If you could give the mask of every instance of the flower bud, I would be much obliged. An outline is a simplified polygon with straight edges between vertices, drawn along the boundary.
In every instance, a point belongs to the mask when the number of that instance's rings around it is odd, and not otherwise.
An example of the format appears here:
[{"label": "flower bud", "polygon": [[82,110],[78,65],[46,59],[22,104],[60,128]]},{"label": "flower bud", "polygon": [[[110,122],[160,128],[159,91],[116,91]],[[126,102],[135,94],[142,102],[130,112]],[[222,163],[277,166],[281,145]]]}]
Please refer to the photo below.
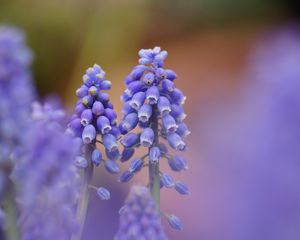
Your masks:
[{"label": "flower bud", "polygon": [[100,134],[105,134],[109,132],[112,128],[110,124],[110,122],[108,118],[104,116],[101,116],[97,118],[97,126],[98,130],[102,133]]},{"label": "flower bud", "polygon": [[93,150],[91,157],[92,162],[97,166],[99,166],[102,160],[102,156],[101,152],[97,149]]},{"label": "flower bud", "polygon": [[182,221],[176,216],[172,214],[173,215],[169,215],[168,218],[168,222],[170,226],[174,229],[178,230],[182,230],[183,226],[182,225]]},{"label": "flower bud", "polygon": [[158,163],[160,158],[160,149],[157,147],[152,147],[149,152],[149,161],[154,164]]},{"label": "flower bud", "polygon": [[102,187],[101,187],[97,189],[97,193],[101,200],[109,200],[111,198],[110,193],[106,188]]},{"label": "flower bud", "polygon": [[131,161],[128,171],[129,170],[131,172],[136,173],[141,170],[144,164],[144,160],[140,158],[136,158]]},{"label": "flower bud", "polygon": [[176,182],[175,184],[175,188],[177,192],[183,195],[189,195],[190,193],[189,189],[188,189],[187,185],[181,182]]},{"label": "flower bud", "polygon": [[95,140],[96,136],[96,130],[93,125],[88,125],[84,127],[82,134],[82,139],[85,144],[88,144]]},{"label": "flower bud", "polygon": [[146,92],[138,92],[134,94],[130,102],[130,105],[133,109],[138,110],[139,110],[139,109],[144,103],[146,94],[144,93]]},{"label": "flower bud", "polygon": [[165,173],[164,172],[161,176],[160,180],[164,187],[169,188],[170,188],[174,187],[174,183],[173,178],[169,175]]},{"label": "flower bud", "polygon": [[156,86],[152,86],[148,88],[146,92],[146,99],[148,100],[149,104],[155,104],[157,103],[160,96],[158,88]]},{"label": "flower bud", "polygon": [[120,172],[120,169],[117,163],[115,162],[117,161],[111,160],[106,160],[105,163],[105,167],[108,172],[114,174],[116,174]]},{"label": "flower bud", "polygon": [[180,136],[176,133],[172,133],[167,136],[167,140],[171,147],[177,150],[184,151],[186,149],[186,145],[182,140]]},{"label": "flower bud", "polygon": [[150,118],[152,114],[152,106],[148,104],[145,104],[139,109],[138,114],[139,121],[143,122],[143,123],[147,122]]},{"label": "flower bud", "polygon": [[154,130],[153,132],[152,128],[145,128],[141,134],[140,138],[140,142],[142,146],[146,147],[150,147],[153,143],[154,139]]},{"label": "flower bud", "polygon": [[93,114],[96,114],[94,115],[99,116],[103,114],[104,112],[104,108],[103,104],[99,101],[95,101],[93,104],[92,109]]},{"label": "flower bud", "polygon": [[170,102],[169,101],[166,97],[162,96],[160,96],[158,100],[157,106],[159,111],[162,116],[169,114],[171,110]]},{"label": "flower bud", "polygon": [[121,141],[122,145],[127,148],[130,148],[139,143],[140,139],[140,135],[135,133],[128,133],[128,134],[124,136],[124,137]]},{"label": "flower bud", "polygon": [[119,181],[125,183],[125,182],[129,182],[133,177],[134,176],[134,172],[130,171],[126,170],[128,171],[123,172],[119,178]]},{"label": "flower bud", "polygon": [[110,134],[107,134],[103,136],[102,139],[103,144],[106,149],[111,152],[117,150],[118,147],[117,142],[117,141],[114,135]]}]

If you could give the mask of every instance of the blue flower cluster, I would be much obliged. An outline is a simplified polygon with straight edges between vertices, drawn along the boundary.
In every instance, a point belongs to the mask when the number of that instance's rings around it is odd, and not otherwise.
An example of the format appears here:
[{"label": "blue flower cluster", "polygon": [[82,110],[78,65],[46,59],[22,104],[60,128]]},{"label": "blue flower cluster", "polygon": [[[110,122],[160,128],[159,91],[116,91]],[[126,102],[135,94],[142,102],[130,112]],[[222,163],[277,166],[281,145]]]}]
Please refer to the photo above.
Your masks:
[{"label": "blue flower cluster", "polygon": [[[120,131],[124,136],[121,142],[124,147],[120,161],[127,161],[133,156],[135,149],[141,146],[148,148],[148,153],[144,156],[140,158],[134,158],[131,162],[128,170],[123,173],[120,177],[120,182],[128,182],[135,174],[141,170],[143,166],[158,165],[162,158],[166,158],[171,170],[178,172],[188,169],[186,161],[183,157],[176,155],[172,155],[167,146],[166,142],[173,150],[184,151],[187,147],[184,139],[190,132],[183,121],[186,116],[183,109],[183,105],[186,99],[182,92],[175,85],[176,73],[172,70],[164,68],[164,61],[167,56],[167,52],[156,47],[153,49],[143,49],[139,51],[139,65],[135,66],[130,74],[126,77],[125,82],[127,88],[124,92],[121,98],[124,105],[122,111],[122,121],[120,124]],[[161,187],[174,188],[179,193],[185,195],[190,193],[188,188],[184,183],[174,181],[170,175],[165,173],[160,173],[160,181]],[[149,162],[144,162],[147,157]],[[135,131],[139,128],[142,130]]]},{"label": "blue flower cluster", "polygon": [[[102,90],[109,90],[111,87],[111,82],[105,79],[105,73],[101,68],[101,67],[95,64],[92,68],[87,69],[86,73],[83,77],[83,83],[81,87],[77,89],[76,94],[79,99],[76,104],[74,114],[71,118],[68,128],[68,132],[71,132],[73,136],[82,138],[84,156],[78,156],[76,159],[76,165],[79,167],[85,168],[92,164],[97,166],[104,160],[101,152],[96,147],[96,143],[102,144],[105,148],[106,155],[108,159],[105,162],[105,168],[111,173],[118,173],[120,170],[116,162],[120,155],[118,149],[117,140],[120,134],[116,119],[117,119],[117,115],[113,109],[113,105],[109,99],[109,94]],[[101,136],[101,139],[97,139],[97,136]]]},{"label": "blue flower cluster", "polygon": [[44,240],[56,239],[67,240],[74,233],[78,230],[78,224],[75,215],[75,206],[78,196],[78,183],[79,177],[76,168],[73,163],[75,157],[79,150],[78,144],[74,139],[65,133],[64,127],[61,123],[65,117],[63,110],[52,107],[49,104],[41,105],[35,102],[32,122],[26,134],[26,139],[23,143],[21,148],[18,152],[18,161],[12,174],[17,186],[17,200],[20,207],[20,216],[18,221],[22,240],[42,239]]},{"label": "blue flower cluster", "polygon": [[4,26],[0,26],[0,175],[2,176],[0,182],[0,197],[1,195],[7,179],[6,177],[12,167],[12,163],[10,160],[10,156],[15,146],[20,142],[24,132],[26,130],[30,116],[30,111],[31,103],[35,96],[35,93],[29,68],[32,61],[31,51],[26,46],[24,36],[22,32],[15,28]]},{"label": "blue flower cluster", "polygon": [[115,238],[117,240],[128,240],[135,239],[154,240],[152,239],[161,240],[166,240],[167,238],[162,228],[159,214],[155,208],[155,204],[151,196],[149,191],[147,187],[133,186],[124,206],[120,209],[120,222],[118,231]]}]

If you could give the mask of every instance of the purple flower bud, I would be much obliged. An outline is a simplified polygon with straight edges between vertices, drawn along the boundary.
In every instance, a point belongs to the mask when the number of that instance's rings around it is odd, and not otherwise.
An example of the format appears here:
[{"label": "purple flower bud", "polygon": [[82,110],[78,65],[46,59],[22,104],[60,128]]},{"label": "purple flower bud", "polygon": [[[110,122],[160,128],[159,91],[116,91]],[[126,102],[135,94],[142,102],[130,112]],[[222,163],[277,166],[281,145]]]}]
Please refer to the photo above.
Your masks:
[{"label": "purple flower bud", "polygon": [[134,172],[130,171],[126,170],[128,171],[123,172],[119,178],[119,181],[125,183],[125,182],[129,182],[133,177],[134,176]]},{"label": "purple flower bud", "polygon": [[127,91],[129,96],[133,96],[136,93],[140,91],[144,88],[145,88],[145,84],[143,82],[139,81],[133,81],[135,82],[131,82],[127,87],[126,93]]},{"label": "purple flower bud", "polygon": [[81,136],[82,130],[83,130],[83,126],[82,126],[80,118],[76,118],[72,120],[69,124],[69,128],[71,129],[75,136]]},{"label": "purple flower bud", "polygon": [[76,96],[80,98],[82,98],[88,94],[88,87],[86,85],[82,85],[79,89],[76,90]]},{"label": "purple flower bud", "polygon": [[160,150],[161,155],[165,155],[168,151],[167,146],[163,143],[159,143],[158,146]]},{"label": "purple flower bud", "polygon": [[91,86],[88,90],[89,95],[94,96],[97,94],[98,90],[96,86]]},{"label": "purple flower bud", "polygon": [[99,166],[102,160],[102,156],[101,152],[97,149],[93,150],[91,157],[92,162],[97,166]]},{"label": "purple flower bud", "polygon": [[97,127],[99,131],[103,134],[105,134],[109,132],[112,128],[110,124],[110,122],[108,118],[104,116],[101,116],[97,118]]},{"label": "purple flower bud", "polygon": [[157,103],[160,96],[159,90],[156,86],[152,86],[148,88],[146,92],[146,99],[148,100],[149,104],[155,104]]},{"label": "purple flower bud", "polygon": [[144,164],[144,160],[140,158],[136,158],[131,161],[128,171],[129,170],[131,172],[136,173],[141,170]]},{"label": "purple flower bud", "polygon": [[176,104],[172,104],[171,107],[171,111],[170,115],[174,117],[175,118],[177,122],[181,122],[185,119],[186,115],[184,112],[182,107]]},{"label": "purple flower bud", "polygon": [[140,142],[142,146],[146,147],[150,147],[153,143],[154,139],[155,135],[154,137],[154,132],[152,128],[145,128],[141,134],[140,138]]},{"label": "purple flower bud", "polygon": [[183,157],[176,155],[172,158],[169,158],[168,161],[168,163],[171,169],[175,171],[178,171],[187,170],[188,168],[186,161]]},{"label": "purple flower bud", "polygon": [[166,77],[166,73],[164,69],[162,68],[157,68],[155,72],[156,77],[160,80],[167,78]]},{"label": "purple flower bud", "polygon": [[76,105],[74,110],[76,114],[78,114],[80,116],[82,112],[86,109],[86,105],[85,107],[80,101],[80,103]]},{"label": "purple flower bud", "polygon": [[117,138],[119,137],[121,133],[120,132],[119,128],[117,126],[113,126],[110,132],[109,133],[113,135]]},{"label": "purple flower bud", "polygon": [[[136,65],[138,66],[134,67],[130,75],[132,78],[132,79],[136,80],[140,80],[140,79],[143,75],[145,71],[147,68],[146,66],[142,65]],[[126,82],[127,86],[129,83]]]},{"label": "purple flower bud", "polygon": [[133,109],[138,110],[139,110],[139,109],[143,104],[145,100],[146,94],[145,92],[138,92],[134,94],[130,102],[130,105]]},{"label": "purple flower bud", "polygon": [[101,200],[109,200],[111,198],[110,193],[106,188],[102,187],[101,187],[97,189],[97,193]]},{"label": "purple flower bud", "polygon": [[116,112],[112,109],[110,108],[106,108],[105,111],[105,113],[104,113],[107,118],[109,119],[111,124],[117,123],[116,122],[117,115]]},{"label": "purple flower bud", "polygon": [[103,103],[110,101],[109,100],[109,94],[105,92],[99,92],[97,95],[97,100]]},{"label": "purple flower bud", "polygon": [[114,107],[111,101],[108,101],[105,105],[106,108],[114,109]]},{"label": "purple flower bud", "polygon": [[111,89],[111,82],[109,80],[105,80],[101,82],[99,88],[102,90],[107,90]]},{"label": "purple flower bud", "polygon": [[91,110],[92,109],[86,109],[82,112],[81,117],[81,124],[84,126],[86,126],[91,123],[93,118],[93,114]]},{"label": "purple flower bud", "polygon": [[177,192],[183,195],[189,195],[190,193],[189,189],[188,189],[187,185],[181,182],[176,182],[175,184],[175,188]]},{"label": "purple flower bud", "polygon": [[149,152],[149,160],[150,162],[155,164],[156,162],[157,164],[160,158],[161,153],[159,148],[157,147],[152,147]]},{"label": "purple flower bud", "polygon": [[95,116],[99,116],[103,114],[104,112],[104,107],[102,103],[98,101],[96,101],[93,103],[92,110],[93,114],[95,114]]},{"label": "purple flower bud", "polygon": [[190,133],[190,131],[188,129],[186,124],[182,122],[182,123],[179,124],[176,132],[178,134],[183,138],[189,135]]},{"label": "purple flower bud", "polygon": [[175,88],[171,94],[171,99],[172,103],[180,105],[183,105],[186,99],[187,98],[183,95],[182,91],[176,88]]},{"label": "purple flower bud", "polygon": [[96,130],[94,126],[92,125],[88,125],[84,127],[82,134],[82,139],[84,144],[88,144],[95,140],[96,136]]},{"label": "purple flower bud", "polygon": [[165,70],[166,78],[172,81],[176,79],[177,77],[176,73],[172,70],[171,69],[167,69]]},{"label": "purple flower bud", "polygon": [[134,81],[135,81],[137,80],[133,77],[132,73],[128,75],[127,75],[124,80],[124,83],[127,85]]},{"label": "purple flower bud", "polygon": [[115,151],[118,147],[116,137],[111,134],[107,134],[103,136],[102,139],[103,144],[106,149],[111,152],[111,151]]},{"label": "purple flower bud", "polygon": [[167,136],[167,140],[170,146],[175,149],[178,150],[182,151],[186,150],[186,145],[179,135],[176,133],[172,133]]},{"label": "purple flower bud", "polygon": [[138,114],[139,121],[143,122],[144,123],[148,121],[152,114],[152,106],[148,104],[145,104],[139,109]]},{"label": "purple flower bud", "polygon": [[164,187],[169,188],[170,188],[174,187],[174,183],[173,178],[168,174],[164,173],[162,174],[160,179]]},{"label": "purple flower bud", "polygon": [[120,172],[120,169],[117,163],[115,162],[117,161],[111,160],[106,160],[105,163],[105,167],[108,172],[114,174],[116,174]]},{"label": "purple flower bud", "polygon": [[135,113],[131,113],[127,115],[124,119],[122,123],[122,127],[127,131],[129,132],[130,131],[136,127],[138,123],[138,115]]},{"label": "purple flower bud", "polygon": [[143,76],[143,81],[146,85],[151,86],[155,80],[155,77],[153,73],[148,73]]},{"label": "purple flower bud", "polygon": [[81,156],[77,156],[75,159],[75,165],[80,168],[86,168],[88,165],[88,161],[84,158]]},{"label": "purple flower bud", "polygon": [[89,86],[93,86],[91,85],[93,84],[91,79],[90,78],[86,73],[85,76],[84,74],[82,79],[84,84],[89,87]]},{"label": "purple flower bud", "polygon": [[173,81],[172,83],[172,81],[168,79],[164,79],[163,81],[162,79],[162,89],[168,92],[172,92],[175,88],[175,85]]},{"label": "purple flower bud", "polygon": [[130,100],[132,96],[130,95],[129,95],[128,91],[124,91],[120,98],[121,101],[125,103],[129,100]]},{"label": "purple flower bud", "polygon": [[163,115],[162,122],[164,130],[166,130],[167,133],[172,133],[176,131],[178,126],[177,125],[175,119],[170,115],[165,115],[164,117]]},{"label": "purple flower bud", "polygon": [[124,137],[121,141],[122,145],[127,148],[130,148],[134,146],[139,143],[140,139],[140,135],[135,133],[128,133],[128,134],[124,136]]},{"label": "purple flower bud", "polygon": [[168,222],[170,226],[174,229],[178,230],[182,230],[183,226],[182,225],[182,221],[176,216],[172,214],[173,215],[169,215],[168,218]]},{"label": "purple flower bud", "polygon": [[82,104],[89,107],[92,105],[93,101],[93,97],[92,97],[88,95],[82,98]]},{"label": "purple flower bud", "polygon": [[123,107],[122,110],[122,115],[125,116],[129,114],[130,113],[136,112],[134,111],[136,110],[131,107],[129,102],[126,102]]},{"label": "purple flower bud", "polygon": [[124,162],[130,159],[133,155],[135,151],[134,152],[134,148],[124,148],[123,152],[122,150],[121,159],[120,158],[121,162]]},{"label": "purple flower bud", "polygon": [[162,116],[169,114],[171,112],[171,108],[169,100],[165,97],[164,96],[160,96],[158,100],[157,106],[159,111]]},{"label": "purple flower bud", "polygon": [[118,149],[115,149],[111,151],[109,151],[106,149],[105,148],[106,155],[108,159],[113,160],[115,161],[119,159],[120,155],[120,153]]}]

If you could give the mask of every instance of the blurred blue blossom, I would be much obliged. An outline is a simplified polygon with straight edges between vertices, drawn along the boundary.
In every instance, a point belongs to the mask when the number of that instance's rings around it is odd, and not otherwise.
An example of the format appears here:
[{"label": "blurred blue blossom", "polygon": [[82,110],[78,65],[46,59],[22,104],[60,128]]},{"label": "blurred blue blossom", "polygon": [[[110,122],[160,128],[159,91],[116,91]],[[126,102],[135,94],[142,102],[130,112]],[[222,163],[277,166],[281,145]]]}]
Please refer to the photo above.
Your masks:
[{"label": "blurred blue blossom", "polygon": [[77,170],[73,163],[75,157],[79,150],[78,145],[73,138],[65,133],[65,127],[62,123],[66,117],[62,109],[57,109],[49,104],[42,105],[35,102],[32,115],[33,119],[26,134],[26,138],[19,150],[17,156],[18,161],[13,172],[13,178],[17,187],[17,199],[20,209],[20,216],[18,222],[20,229],[21,239],[25,240],[38,239],[57,239],[66,240],[70,239],[71,235],[77,231],[79,227],[76,219],[75,208],[78,195],[78,175]]},{"label": "blurred blue blossom", "polygon": [[115,237],[116,240],[129,240],[133,239],[140,240],[150,240],[154,239],[159,240],[166,240],[167,238],[163,230],[161,225],[159,213],[156,211],[155,204],[147,187],[133,186],[126,201],[124,206],[120,209],[120,222],[118,231]]}]

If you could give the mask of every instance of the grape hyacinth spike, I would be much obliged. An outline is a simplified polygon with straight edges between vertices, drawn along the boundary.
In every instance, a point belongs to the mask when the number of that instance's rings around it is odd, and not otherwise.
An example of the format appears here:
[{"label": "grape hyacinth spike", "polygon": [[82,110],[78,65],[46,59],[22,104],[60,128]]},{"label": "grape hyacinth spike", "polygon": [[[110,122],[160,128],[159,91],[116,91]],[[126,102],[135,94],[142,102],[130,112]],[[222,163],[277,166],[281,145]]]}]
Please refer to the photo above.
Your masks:
[{"label": "grape hyacinth spike", "polygon": [[[88,68],[83,76],[83,84],[75,91],[78,99],[74,109],[74,113],[72,116],[68,126],[67,132],[75,138],[79,139],[82,146],[80,154],[77,158],[76,164],[82,171],[81,195],[78,205],[78,217],[81,221],[83,227],[89,196],[90,189],[95,190],[101,200],[107,200],[110,198],[110,194],[109,190],[103,187],[98,188],[94,187],[90,188],[89,186],[93,175],[93,170],[94,166],[104,165],[105,169],[110,173],[115,174],[120,171],[117,161],[121,156],[118,150],[117,140],[120,134],[119,129],[116,122],[117,116],[113,108],[114,108],[109,98],[109,94],[105,91],[111,89],[111,82],[105,79],[105,73],[100,66],[95,64],[93,67]],[[98,144],[103,145],[105,152],[106,158],[98,148]],[[80,239],[79,235],[76,239]]]},{"label": "grape hyacinth spike", "polygon": [[[171,170],[177,172],[188,169],[186,160],[180,156],[171,154],[171,152],[178,151],[185,151],[187,148],[184,138],[190,133],[187,126],[183,121],[186,116],[183,107],[186,98],[180,89],[177,88],[175,82],[177,75],[173,70],[164,68],[164,62],[168,54],[159,47],[151,49],[143,49],[139,51],[139,65],[135,66],[125,80],[126,89],[120,99],[123,103],[122,116],[122,120],[119,126],[120,132],[124,135],[121,141],[124,149],[121,155],[126,157],[126,161],[133,156],[137,158],[134,154],[136,148],[146,148],[147,153],[142,159],[140,168],[147,166],[149,174],[149,188],[158,212],[160,211],[160,187],[173,188],[180,194],[187,195],[190,193],[188,187],[183,183],[174,181],[170,175],[160,172],[160,161],[167,161]],[[124,172],[120,179],[121,182],[129,182],[138,171],[132,171],[132,165]],[[166,144],[169,144],[169,150]],[[178,227],[174,229],[182,229]],[[172,223],[175,221],[168,221]]]}]

